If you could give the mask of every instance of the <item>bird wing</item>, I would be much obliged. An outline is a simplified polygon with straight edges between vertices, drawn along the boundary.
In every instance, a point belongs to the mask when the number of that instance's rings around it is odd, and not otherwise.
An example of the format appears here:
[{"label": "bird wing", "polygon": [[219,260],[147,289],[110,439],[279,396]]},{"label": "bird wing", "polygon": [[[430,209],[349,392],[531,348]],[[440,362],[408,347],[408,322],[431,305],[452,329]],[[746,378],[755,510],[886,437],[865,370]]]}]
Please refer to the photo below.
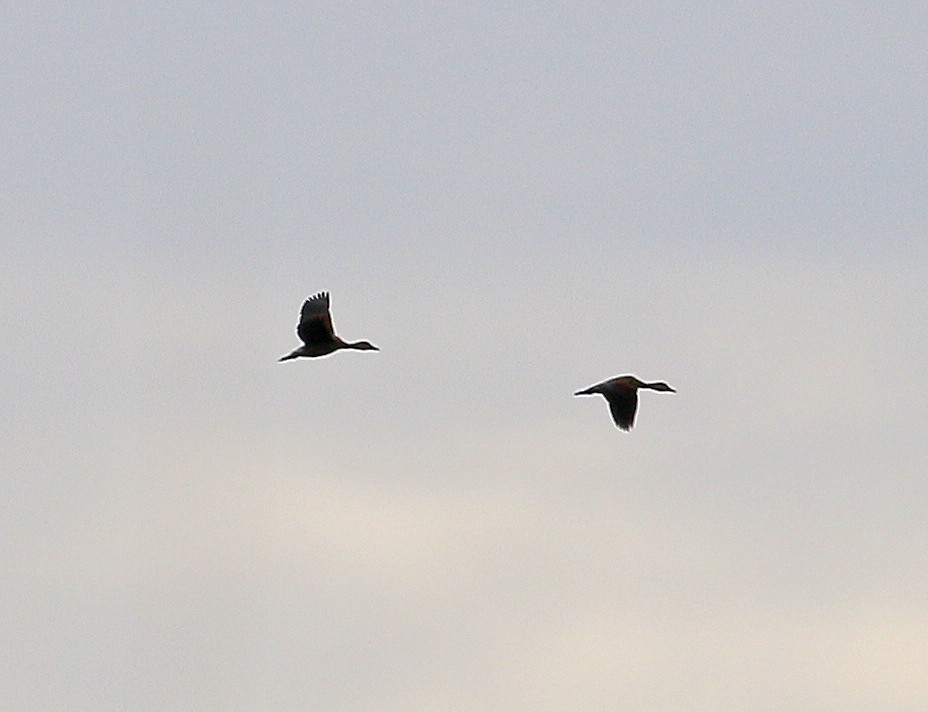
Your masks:
[{"label": "bird wing", "polygon": [[635,389],[623,389],[615,390],[606,394],[612,417],[617,427],[626,431],[630,430],[633,425],[635,417],[638,399]]},{"label": "bird wing", "polygon": [[306,345],[330,342],[335,337],[329,307],[329,293],[321,292],[305,300],[301,310],[300,321],[297,327],[297,335]]}]

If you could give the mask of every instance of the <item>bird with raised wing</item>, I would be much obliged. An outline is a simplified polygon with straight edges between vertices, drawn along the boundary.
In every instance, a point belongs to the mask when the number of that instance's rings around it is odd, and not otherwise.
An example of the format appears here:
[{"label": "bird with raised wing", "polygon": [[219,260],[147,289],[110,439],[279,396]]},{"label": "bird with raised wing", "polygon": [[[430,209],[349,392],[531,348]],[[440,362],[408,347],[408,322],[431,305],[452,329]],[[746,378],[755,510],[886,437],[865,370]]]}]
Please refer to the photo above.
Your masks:
[{"label": "bird with raised wing", "polygon": [[305,300],[301,310],[300,320],[295,331],[304,344],[278,360],[284,361],[301,357],[318,357],[327,355],[341,349],[370,350],[378,351],[378,348],[367,341],[346,342],[335,334],[329,308],[329,293],[321,292]]},{"label": "bird with raised wing", "polygon": [[642,388],[665,392],[677,392],[673,388],[663,382],[646,383],[631,375],[624,375],[607,380],[575,393],[574,396],[596,394],[603,395],[608,402],[611,414],[616,426],[622,430],[629,431],[634,423],[638,400],[637,391]]}]

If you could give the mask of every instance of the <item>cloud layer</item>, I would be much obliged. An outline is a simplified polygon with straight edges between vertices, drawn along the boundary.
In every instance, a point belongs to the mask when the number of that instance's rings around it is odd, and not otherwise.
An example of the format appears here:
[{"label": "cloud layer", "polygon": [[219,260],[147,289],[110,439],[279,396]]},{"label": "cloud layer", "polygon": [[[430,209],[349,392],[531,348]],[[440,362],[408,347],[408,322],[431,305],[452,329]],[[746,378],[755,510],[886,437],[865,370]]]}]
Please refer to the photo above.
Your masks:
[{"label": "cloud layer", "polygon": [[[926,348],[924,147],[911,128],[926,124],[924,11],[907,7],[581,9],[549,3],[530,9],[477,4],[462,8],[239,7],[12,12],[0,31],[7,57],[0,295],[3,566],[1,707],[6,710],[94,708],[240,710],[620,709],[625,710],[914,710],[926,707],[924,577],[928,556],[924,443]],[[302,298],[330,289],[335,326],[347,338],[370,338],[383,351],[284,364]],[[622,372],[670,382],[677,394],[643,394],[635,430],[618,433],[601,399],[574,399],[574,390]]]}]

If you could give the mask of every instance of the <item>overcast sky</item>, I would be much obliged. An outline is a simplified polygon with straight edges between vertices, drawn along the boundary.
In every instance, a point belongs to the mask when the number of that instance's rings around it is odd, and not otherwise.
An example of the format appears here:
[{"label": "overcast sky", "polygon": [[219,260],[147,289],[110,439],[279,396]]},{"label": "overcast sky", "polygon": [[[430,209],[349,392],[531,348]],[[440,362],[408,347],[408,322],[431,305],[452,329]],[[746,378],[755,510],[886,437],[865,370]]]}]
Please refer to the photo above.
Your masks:
[{"label": "overcast sky", "polygon": [[[0,508],[0,711],[581,710],[919,712],[928,708],[928,280],[928,6],[921,2],[643,3],[109,3],[14,3],[0,11]],[[299,343],[293,330],[303,298],[329,289],[336,329],[346,340],[369,339],[383,350],[277,363]],[[672,384],[677,394],[643,392],[635,430],[617,431],[601,398],[573,398],[574,391],[623,372]]]}]

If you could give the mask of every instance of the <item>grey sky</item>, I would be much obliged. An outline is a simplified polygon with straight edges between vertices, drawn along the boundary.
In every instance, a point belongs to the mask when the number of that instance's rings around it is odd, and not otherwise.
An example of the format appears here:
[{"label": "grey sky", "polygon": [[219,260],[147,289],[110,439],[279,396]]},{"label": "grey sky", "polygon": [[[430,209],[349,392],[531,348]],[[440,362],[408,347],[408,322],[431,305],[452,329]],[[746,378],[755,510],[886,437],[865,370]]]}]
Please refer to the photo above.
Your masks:
[{"label": "grey sky", "polygon": [[[275,710],[922,710],[928,707],[928,485],[926,479],[928,152],[928,10],[921,3],[783,3],[763,9],[741,3],[576,4],[228,4],[99,6],[81,2],[4,9],[0,15],[0,271],[0,449],[2,524],[0,709]],[[293,331],[302,298],[329,289],[336,328],[346,339],[369,339],[383,350],[277,364],[298,343]],[[618,433],[601,398],[572,398],[572,391],[622,372],[671,383],[678,394],[643,393],[636,429]]]}]

